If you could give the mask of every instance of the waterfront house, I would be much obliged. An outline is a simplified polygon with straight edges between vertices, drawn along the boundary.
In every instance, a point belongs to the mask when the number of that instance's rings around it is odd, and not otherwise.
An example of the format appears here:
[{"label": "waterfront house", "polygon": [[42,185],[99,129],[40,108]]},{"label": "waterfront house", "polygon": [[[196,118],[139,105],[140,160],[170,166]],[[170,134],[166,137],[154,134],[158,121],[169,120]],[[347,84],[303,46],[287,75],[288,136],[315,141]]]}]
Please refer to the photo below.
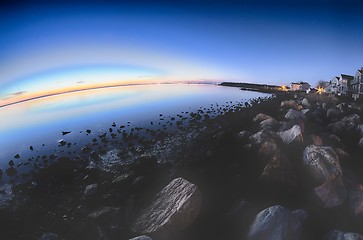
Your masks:
[{"label": "waterfront house", "polygon": [[362,68],[357,70],[355,75],[352,81],[351,80],[351,84],[352,98],[356,100],[357,99],[363,95],[363,66]]},{"label": "waterfront house", "polygon": [[349,95],[351,91],[351,86],[350,88],[351,82],[354,78],[354,76],[347,75],[345,74],[341,74],[338,80],[337,89],[338,96],[339,95],[345,95],[343,96]]},{"label": "waterfront house", "polygon": [[305,91],[310,90],[311,85],[309,83],[305,82],[291,82],[290,85],[290,90],[293,91]]},{"label": "waterfront house", "polygon": [[334,77],[330,80],[328,85],[326,86],[324,90],[326,94],[327,93],[331,95],[334,95],[338,93],[338,88],[339,78],[340,77],[336,76]]}]

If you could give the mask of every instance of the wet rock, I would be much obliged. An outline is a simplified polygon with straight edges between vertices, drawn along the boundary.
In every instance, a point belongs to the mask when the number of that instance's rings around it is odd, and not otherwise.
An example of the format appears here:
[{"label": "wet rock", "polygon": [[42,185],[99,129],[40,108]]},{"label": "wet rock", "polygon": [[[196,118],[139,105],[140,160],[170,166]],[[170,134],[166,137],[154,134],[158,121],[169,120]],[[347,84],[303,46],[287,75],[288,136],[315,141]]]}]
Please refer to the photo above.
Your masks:
[{"label": "wet rock", "polygon": [[62,238],[58,238],[60,237],[56,234],[52,233],[45,233],[38,239],[41,240],[59,240]]},{"label": "wet rock", "polygon": [[10,167],[13,167],[15,165],[13,160],[10,160],[8,164],[9,164]]},{"label": "wet rock", "polygon": [[90,197],[96,193],[98,189],[98,184],[89,184],[91,185],[87,185],[84,191],[84,198],[86,198]]},{"label": "wet rock", "polygon": [[145,235],[143,235],[141,236],[135,237],[128,240],[153,240],[151,238]]},{"label": "wet rock", "polygon": [[272,119],[272,117],[268,115],[262,113],[258,113],[260,114],[257,114],[253,120],[254,122],[259,123],[263,121],[268,119]]},{"label": "wet rock", "polygon": [[17,173],[17,171],[14,166],[12,166],[6,169],[6,174],[10,177],[14,177]]},{"label": "wet rock", "polygon": [[132,230],[137,233],[152,234],[158,235],[161,238],[168,238],[172,232],[178,231],[186,228],[191,225],[199,214],[201,203],[201,194],[197,186],[189,182],[182,178],[177,178],[172,181],[157,194],[151,205],[141,212],[132,226]]},{"label": "wet rock", "polygon": [[258,240],[262,239],[266,240],[287,239],[292,239],[297,240],[301,239],[301,224],[299,220],[291,212],[291,211],[284,207],[279,205],[276,205],[265,209],[258,213],[253,223],[250,228],[247,239],[250,240]]},{"label": "wet rock", "polygon": [[62,135],[66,135],[71,133],[71,131],[62,131]]},{"label": "wet rock", "polygon": [[260,129],[263,130],[269,130],[273,131],[278,129],[279,125],[279,122],[276,120],[272,118],[268,119],[267,119],[260,122]]},{"label": "wet rock", "polygon": [[85,131],[87,132],[86,133],[90,134],[91,132],[91,130],[89,129]]},{"label": "wet rock", "polygon": [[30,146],[29,148],[32,152],[34,150],[33,146]]},{"label": "wet rock", "polygon": [[301,112],[293,109],[289,109],[285,116],[286,119],[293,120],[305,120],[306,118],[304,114],[304,113]]},{"label": "wet rock", "polygon": [[337,230],[331,230],[324,236],[324,240],[363,240],[363,235],[358,234],[356,233],[352,233],[348,232],[348,233]]},{"label": "wet rock", "polygon": [[308,213],[303,209],[299,209],[292,211],[292,214],[298,219],[301,224],[303,224],[306,220],[308,217]]},{"label": "wet rock", "polygon": [[14,158],[19,159],[20,157],[19,153],[18,155],[17,153],[14,157]]},{"label": "wet rock", "polygon": [[361,215],[363,218],[363,185],[361,184],[362,185],[358,185],[354,186],[351,190],[350,188],[348,196],[349,207],[354,216],[356,216]]},{"label": "wet rock", "polygon": [[95,160],[98,161],[96,160],[100,160],[100,158],[98,154],[99,153],[97,153],[94,151],[93,150],[90,154],[90,157]]},{"label": "wet rock", "polygon": [[308,145],[305,149],[303,153],[303,164],[306,171],[309,176],[313,181],[315,186],[321,185],[342,175],[342,171],[337,154],[335,152],[331,147],[325,147],[313,145]]},{"label": "wet rock", "polygon": [[301,131],[301,129],[299,125],[295,125],[290,129],[282,132],[278,132],[282,140],[285,144],[298,143],[302,143],[303,141],[303,135]]},{"label": "wet rock", "polygon": [[352,133],[356,130],[359,123],[360,123],[360,119],[359,115],[355,114],[351,114],[334,123],[330,124],[329,127],[332,131],[334,134],[341,135],[345,134],[344,135]]},{"label": "wet rock", "polygon": [[68,143],[62,139],[58,141],[58,143],[60,146],[64,146]]},{"label": "wet rock", "polygon": [[343,113],[341,110],[335,107],[333,107],[328,109],[326,114],[326,118],[331,121],[334,120],[336,120],[342,117]]}]

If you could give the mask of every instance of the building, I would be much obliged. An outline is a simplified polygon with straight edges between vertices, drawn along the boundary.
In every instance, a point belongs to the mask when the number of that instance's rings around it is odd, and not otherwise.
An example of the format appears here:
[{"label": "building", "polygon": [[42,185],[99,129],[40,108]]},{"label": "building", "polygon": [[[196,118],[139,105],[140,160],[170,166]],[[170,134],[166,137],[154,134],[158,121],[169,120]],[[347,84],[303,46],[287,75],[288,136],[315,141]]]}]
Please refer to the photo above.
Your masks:
[{"label": "building", "polygon": [[345,74],[341,74],[338,80],[337,89],[338,96],[339,95],[344,96],[350,95],[351,93],[351,82],[354,78],[354,76],[347,75]]},{"label": "building", "polygon": [[363,95],[363,67],[360,69],[358,69],[353,79],[352,81],[351,79],[351,86],[352,98],[356,100],[357,99]]},{"label": "building", "polygon": [[337,76],[334,77],[330,80],[328,85],[327,85],[324,90],[326,94],[327,93],[331,95],[336,95],[338,92],[339,77]]},{"label": "building", "polygon": [[311,85],[309,83],[305,82],[291,82],[290,85],[290,90],[293,91],[306,91],[310,90]]}]

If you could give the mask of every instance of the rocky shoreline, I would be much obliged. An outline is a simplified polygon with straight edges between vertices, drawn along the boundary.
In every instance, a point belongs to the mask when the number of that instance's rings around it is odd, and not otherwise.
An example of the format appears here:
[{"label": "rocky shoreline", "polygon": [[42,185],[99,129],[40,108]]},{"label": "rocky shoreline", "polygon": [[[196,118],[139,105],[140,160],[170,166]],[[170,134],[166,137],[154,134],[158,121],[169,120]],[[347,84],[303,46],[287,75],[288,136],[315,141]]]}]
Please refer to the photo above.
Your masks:
[{"label": "rocky shoreline", "polygon": [[281,93],[272,98],[255,100],[248,106],[231,109],[221,116],[195,121],[187,127],[168,135],[159,135],[141,151],[135,150],[120,154],[121,148],[99,154],[93,153],[77,160],[64,157],[32,175],[32,180],[15,186],[6,185],[0,190],[3,202],[0,212],[1,237],[5,239],[104,239],[181,239],[363,239],[363,120],[363,108],[359,104],[344,102],[314,94],[302,94],[298,96],[286,93]]}]

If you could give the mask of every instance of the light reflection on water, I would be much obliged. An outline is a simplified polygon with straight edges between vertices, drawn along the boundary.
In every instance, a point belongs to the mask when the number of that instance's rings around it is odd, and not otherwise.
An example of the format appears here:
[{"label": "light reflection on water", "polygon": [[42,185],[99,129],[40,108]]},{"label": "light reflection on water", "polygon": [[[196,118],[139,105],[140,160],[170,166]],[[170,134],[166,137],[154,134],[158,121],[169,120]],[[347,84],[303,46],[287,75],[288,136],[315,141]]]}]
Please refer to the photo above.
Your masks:
[{"label": "light reflection on water", "polygon": [[[19,153],[21,157],[17,162],[24,161],[29,154],[39,154],[46,151],[50,151],[57,146],[57,141],[61,139],[76,141],[82,141],[83,138],[93,136],[86,136],[85,131],[90,128],[94,137],[97,133],[106,132],[114,121],[118,126],[126,125],[129,121],[131,126],[149,126],[151,121],[156,122],[161,120],[159,114],[166,116],[174,116],[184,111],[195,111],[203,107],[209,107],[213,104],[225,105],[233,103],[248,101],[252,98],[268,96],[265,94],[253,92],[241,91],[237,88],[233,88],[209,85],[166,84],[164,85],[150,85],[128,86],[92,90],[72,93],[49,97],[0,108],[0,144],[1,148],[0,155],[0,167],[6,168],[9,160],[14,159],[14,155]],[[72,131],[70,135],[62,136],[61,131]],[[29,151],[29,146],[34,146],[34,152]]]}]

